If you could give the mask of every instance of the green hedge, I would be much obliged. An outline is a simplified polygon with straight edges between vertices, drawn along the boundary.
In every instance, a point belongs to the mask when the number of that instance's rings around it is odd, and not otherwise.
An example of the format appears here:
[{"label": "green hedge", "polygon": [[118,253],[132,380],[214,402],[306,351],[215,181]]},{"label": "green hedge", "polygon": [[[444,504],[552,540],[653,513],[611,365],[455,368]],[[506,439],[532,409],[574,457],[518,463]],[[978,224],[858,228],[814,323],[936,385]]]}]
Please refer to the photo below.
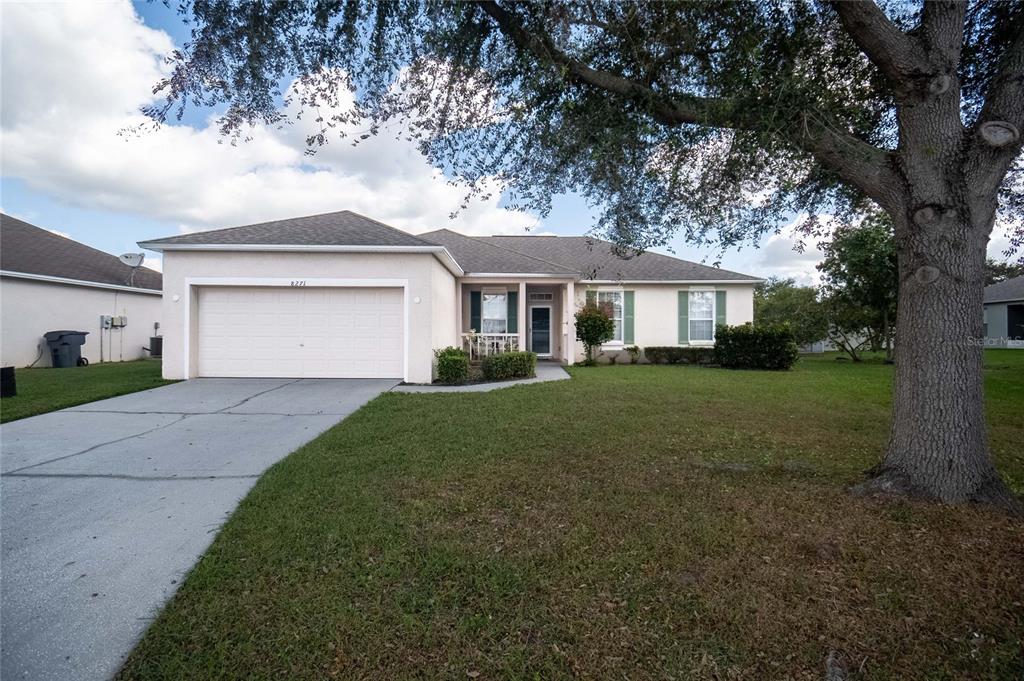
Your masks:
[{"label": "green hedge", "polygon": [[691,364],[708,365],[714,363],[715,355],[713,347],[688,346],[684,347],[674,346],[653,346],[643,348],[643,354],[648,361],[654,364]]},{"label": "green hedge", "polygon": [[729,368],[780,370],[789,370],[798,358],[798,348],[792,331],[788,325],[758,325],[746,324],[737,326],[720,325],[716,327],[715,359],[719,365]]},{"label": "green hedge", "polygon": [[448,347],[434,352],[437,359],[437,373],[438,381],[447,384],[462,384],[468,379],[470,366],[468,353],[461,349],[454,347]]},{"label": "green hedge", "polygon": [[482,372],[484,380],[502,380],[531,377],[534,375],[537,356],[533,352],[514,351],[495,354],[485,357],[482,362]]}]

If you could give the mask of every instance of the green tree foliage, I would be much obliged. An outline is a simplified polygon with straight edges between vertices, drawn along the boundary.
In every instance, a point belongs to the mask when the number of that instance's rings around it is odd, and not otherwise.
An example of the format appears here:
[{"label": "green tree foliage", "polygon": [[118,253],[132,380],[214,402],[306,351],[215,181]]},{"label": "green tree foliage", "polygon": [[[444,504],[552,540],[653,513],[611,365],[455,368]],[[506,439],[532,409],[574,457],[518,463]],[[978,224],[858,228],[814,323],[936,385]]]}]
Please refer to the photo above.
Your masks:
[{"label": "green tree foliage", "polygon": [[585,364],[590,365],[595,365],[594,349],[613,338],[614,334],[614,322],[606,308],[591,304],[587,304],[575,313],[576,333],[576,338],[584,344],[586,356]]},{"label": "green tree foliage", "polygon": [[897,257],[892,235],[891,223],[884,214],[875,212],[857,224],[842,225],[836,229],[831,242],[825,246],[825,257],[818,267],[823,276],[823,295],[827,299],[833,339],[857,361],[858,356],[851,348],[851,341],[859,335],[865,338],[876,351],[884,347],[887,359],[891,359],[892,345],[892,325],[896,318],[898,283]]},{"label": "green tree foliage", "polygon": [[785,324],[789,326],[798,345],[806,345],[824,339],[828,331],[828,319],[825,307],[819,299],[818,290],[811,286],[798,286],[793,279],[772,277],[755,287],[754,300],[754,321],[756,325],[778,325]]},{"label": "green tree foliage", "polygon": [[[584,195],[599,211],[598,229],[627,248],[661,245],[681,229],[689,242],[726,245],[755,240],[773,228],[787,208],[855,214],[862,208],[868,175],[876,175],[900,137],[894,120],[897,95],[860,32],[882,31],[895,40],[923,20],[914,3],[888,3],[889,17],[844,3],[777,0],[742,2],[430,2],[381,0],[247,3],[238,0],[182,0],[179,6],[193,24],[192,40],[171,56],[172,72],[158,87],[167,100],[146,110],[156,122],[181,114],[188,103],[222,107],[221,129],[242,138],[251,124],[279,125],[298,115],[318,123],[309,145],[327,145],[346,132],[353,142],[382,130],[388,121],[403,121],[402,135],[419,142],[426,155],[476,192],[492,192],[495,177],[512,193],[511,206],[547,213],[553,197],[570,191]],[[1018,4],[972,2],[965,19],[965,43],[959,66],[964,116],[976,120],[1024,16]],[[357,95],[354,107],[340,105],[347,90]],[[296,89],[280,88],[298,75]]]},{"label": "green tree foliage", "polygon": [[999,261],[991,258],[986,259],[986,273],[985,284],[989,285],[1024,275],[1024,262]]}]

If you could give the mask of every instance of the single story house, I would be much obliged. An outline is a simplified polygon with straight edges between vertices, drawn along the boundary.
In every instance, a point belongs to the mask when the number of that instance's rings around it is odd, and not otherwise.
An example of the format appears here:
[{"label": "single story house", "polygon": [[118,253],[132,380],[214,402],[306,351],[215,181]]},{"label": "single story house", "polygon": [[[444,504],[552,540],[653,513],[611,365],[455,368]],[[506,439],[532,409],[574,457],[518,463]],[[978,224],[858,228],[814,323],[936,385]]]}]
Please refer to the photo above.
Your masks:
[{"label": "single story house", "polygon": [[1024,276],[1019,276],[985,287],[984,304],[985,347],[1024,348]]},{"label": "single story house", "polygon": [[133,269],[115,256],[7,215],[0,214],[0,332],[0,360],[3,366],[51,366],[50,356],[43,337],[44,333],[57,330],[88,331],[81,355],[91,363],[139,359],[147,355],[144,350],[161,318],[162,279],[160,273],[144,267]]},{"label": "single story house", "polygon": [[574,314],[589,299],[609,304],[615,315],[615,337],[605,348],[609,352],[633,345],[648,346],[713,344],[715,323],[740,324],[752,321],[754,277],[648,252],[624,259],[617,256],[611,243],[587,237],[525,236],[470,237],[445,229],[415,236],[350,211],[346,211],[142,241],[139,246],[164,254],[164,376],[179,379],[200,376],[247,377],[392,377],[418,384],[432,381],[435,349],[462,345],[478,356],[503,349],[527,349],[544,358],[570,363],[582,357],[582,346],[575,341]]}]

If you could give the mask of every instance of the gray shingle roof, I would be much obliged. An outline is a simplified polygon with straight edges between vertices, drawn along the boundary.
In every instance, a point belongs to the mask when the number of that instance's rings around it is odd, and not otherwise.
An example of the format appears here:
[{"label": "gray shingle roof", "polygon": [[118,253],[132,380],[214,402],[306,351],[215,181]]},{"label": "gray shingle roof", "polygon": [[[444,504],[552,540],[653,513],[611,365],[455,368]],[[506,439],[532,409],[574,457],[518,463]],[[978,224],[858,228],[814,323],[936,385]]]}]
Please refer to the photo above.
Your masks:
[{"label": "gray shingle roof", "polygon": [[591,237],[537,236],[491,236],[480,240],[508,248],[534,257],[561,264],[578,272],[583,279],[641,281],[683,281],[700,280],[717,281],[758,279],[752,276],[712,267],[648,251],[625,258],[616,254],[612,243]]},{"label": "gray shingle roof", "polygon": [[328,246],[443,246],[467,273],[510,274],[524,273],[579,277],[583,279],[641,281],[750,281],[754,277],[650,252],[624,258],[616,255],[610,242],[588,237],[518,236],[469,237],[447,229],[436,230],[417,237],[348,210],[337,212],[181,235],[141,242],[142,246],[159,250],[162,246],[185,245],[214,245],[227,247],[247,245]]},{"label": "gray shingle roof", "polygon": [[[0,270],[122,286],[129,285],[131,268],[123,263],[115,256],[4,214],[0,214]],[[162,274],[141,266],[136,271],[133,282],[133,287],[162,290]]]},{"label": "gray shingle roof", "polygon": [[180,235],[140,242],[145,247],[178,244],[240,245],[379,246],[428,246],[432,245],[412,235],[385,224],[353,212],[345,210],[336,212]]},{"label": "gray shingle roof", "polygon": [[546,261],[489,242],[484,238],[470,237],[445,229],[419,235],[424,239],[445,247],[467,273],[527,273],[550,274],[571,277],[577,275],[576,271],[564,266]]},{"label": "gray shingle roof", "polygon": [[1024,276],[1020,276],[1003,281],[986,287],[984,294],[984,302],[987,303],[995,302],[1024,300]]}]

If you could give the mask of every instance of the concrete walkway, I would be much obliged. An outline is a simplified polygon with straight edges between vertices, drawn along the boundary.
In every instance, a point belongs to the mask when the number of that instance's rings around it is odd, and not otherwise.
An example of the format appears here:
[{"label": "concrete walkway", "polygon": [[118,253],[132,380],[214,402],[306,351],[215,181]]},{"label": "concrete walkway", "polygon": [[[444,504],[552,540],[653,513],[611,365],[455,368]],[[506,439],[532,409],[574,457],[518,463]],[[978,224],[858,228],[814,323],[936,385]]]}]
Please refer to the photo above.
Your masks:
[{"label": "concrete walkway", "polygon": [[561,380],[566,380],[571,378],[561,365],[551,362],[538,362],[535,372],[535,377],[531,378],[488,383],[482,383],[462,385],[397,385],[391,390],[395,392],[424,393],[447,392],[486,392],[517,385],[522,385]]},{"label": "concrete walkway", "polygon": [[265,469],[396,383],[390,380],[197,379],[0,425],[0,518],[2,537],[2,573],[0,577],[0,617],[2,621],[0,676],[4,679],[106,679],[113,675],[150,622],[212,540],[220,526]]}]

